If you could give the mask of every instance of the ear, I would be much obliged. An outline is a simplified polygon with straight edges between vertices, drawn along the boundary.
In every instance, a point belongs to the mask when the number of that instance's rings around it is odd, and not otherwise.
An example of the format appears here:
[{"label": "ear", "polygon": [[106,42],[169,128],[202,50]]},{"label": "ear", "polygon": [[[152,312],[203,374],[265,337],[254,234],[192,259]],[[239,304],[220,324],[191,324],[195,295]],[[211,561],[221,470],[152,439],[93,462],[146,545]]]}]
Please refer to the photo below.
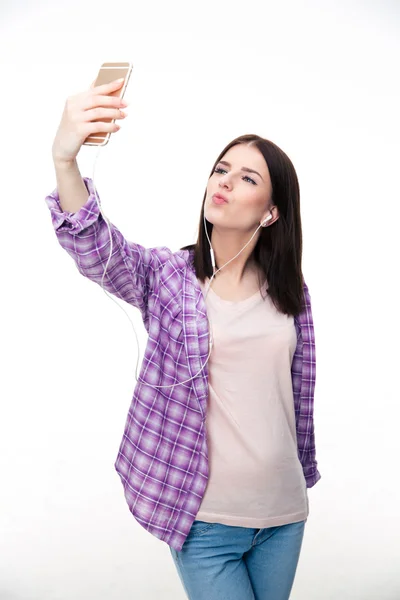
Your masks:
[{"label": "ear", "polygon": [[272,225],[279,217],[279,211],[277,207],[276,206],[272,206],[263,216],[260,222],[263,223],[264,219],[268,219],[265,224],[264,227]]}]

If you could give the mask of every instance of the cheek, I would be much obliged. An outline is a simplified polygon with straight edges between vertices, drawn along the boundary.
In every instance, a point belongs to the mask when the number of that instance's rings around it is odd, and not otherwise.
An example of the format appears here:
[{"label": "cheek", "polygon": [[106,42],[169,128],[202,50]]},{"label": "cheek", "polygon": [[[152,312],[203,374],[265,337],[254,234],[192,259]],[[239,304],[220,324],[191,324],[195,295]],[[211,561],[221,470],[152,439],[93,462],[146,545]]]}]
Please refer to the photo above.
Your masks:
[{"label": "cheek", "polygon": [[252,189],[246,189],[246,191],[243,191],[248,206],[256,210],[261,208],[265,205],[264,195],[254,185]]},{"label": "cheek", "polygon": [[257,218],[266,208],[265,203],[265,197],[259,193],[259,191],[250,190],[243,194],[240,201],[236,205],[238,209],[239,213],[246,216],[244,218],[250,222]]}]

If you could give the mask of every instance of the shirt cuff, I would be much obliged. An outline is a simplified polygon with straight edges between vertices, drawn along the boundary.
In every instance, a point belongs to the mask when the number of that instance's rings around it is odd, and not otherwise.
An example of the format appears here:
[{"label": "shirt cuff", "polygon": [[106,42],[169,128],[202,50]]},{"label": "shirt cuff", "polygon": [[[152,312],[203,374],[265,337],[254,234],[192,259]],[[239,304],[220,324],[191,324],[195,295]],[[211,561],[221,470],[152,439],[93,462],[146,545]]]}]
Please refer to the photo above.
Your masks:
[{"label": "shirt cuff", "polygon": [[96,193],[93,181],[87,177],[83,177],[83,180],[89,193],[89,196],[85,204],[76,212],[72,213],[67,211],[63,211],[60,204],[58,189],[57,188],[45,198],[46,203],[50,211],[53,226],[56,231],[67,231],[73,235],[79,234],[83,230],[91,225],[99,219],[100,211],[96,197]]}]

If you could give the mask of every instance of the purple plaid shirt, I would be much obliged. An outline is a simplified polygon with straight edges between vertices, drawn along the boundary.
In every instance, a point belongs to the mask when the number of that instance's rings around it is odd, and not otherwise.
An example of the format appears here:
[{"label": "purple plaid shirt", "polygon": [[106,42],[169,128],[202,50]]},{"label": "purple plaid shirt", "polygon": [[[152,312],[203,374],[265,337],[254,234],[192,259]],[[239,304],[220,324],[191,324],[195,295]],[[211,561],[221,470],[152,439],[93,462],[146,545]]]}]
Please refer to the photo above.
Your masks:
[{"label": "purple plaid shirt", "polygon": [[[166,386],[185,381],[196,375],[206,361],[209,350],[209,334],[205,301],[194,270],[192,251],[184,250],[173,252],[166,247],[147,248],[126,240],[116,227],[110,223],[113,239],[113,251],[103,283],[106,290],[140,310],[148,339],[139,377],[128,413],[115,467],[121,479],[129,509],[139,524],[156,537],[180,552],[199,509],[208,481],[208,453],[205,424],[208,395],[208,365],[191,381],[174,387],[156,388],[151,386]],[[73,257],[80,273],[100,285],[110,251],[109,230],[97,206],[92,179],[84,178],[90,197],[77,213],[63,212],[60,206],[57,189],[45,198],[59,244]],[[307,487],[313,487],[321,477],[316,462],[313,416],[315,377],[315,343],[310,297],[307,286],[304,282],[306,308],[295,320],[297,344],[291,368],[294,398],[298,451]]]}]

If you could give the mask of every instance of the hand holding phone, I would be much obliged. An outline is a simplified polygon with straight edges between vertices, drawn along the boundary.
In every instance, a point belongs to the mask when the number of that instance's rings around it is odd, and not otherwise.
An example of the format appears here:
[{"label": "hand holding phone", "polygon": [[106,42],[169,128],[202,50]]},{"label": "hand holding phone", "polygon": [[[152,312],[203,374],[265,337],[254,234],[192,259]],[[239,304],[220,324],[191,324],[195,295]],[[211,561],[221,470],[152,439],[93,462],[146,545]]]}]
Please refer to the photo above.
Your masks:
[{"label": "hand holding phone", "polygon": [[[132,68],[131,63],[104,63],[100,69],[97,78],[88,90],[68,98],[66,102],[61,120],[53,144],[52,151],[53,161],[71,162],[75,159],[82,145],[105,145],[109,140],[111,133],[118,131],[120,127],[114,122],[127,116],[120,109],[128,105],[123,99]],[[116,81],[122,77],[124,81]]]},{"label": "hand holding phone", "polygon": [[[129,80],[132,69],[132,64],[128,62],[123,63],[103,63],[100,69],[96,79],[93,85],[93,90],[97,87],[105,85],[114,81],[120,78],[124,79],[123,85],[118,89],[113,91],[110,95],[118,98],[123,99]],[[108,143],[111,134],[113,130],[106,129],[103,131],[96,129],[84,142],[85,145],[100,145],[102,146]],[[99,115],[97,122],[108,123],[113,123],[115,119],[111,118],[107,118],[107,115]]]}]

